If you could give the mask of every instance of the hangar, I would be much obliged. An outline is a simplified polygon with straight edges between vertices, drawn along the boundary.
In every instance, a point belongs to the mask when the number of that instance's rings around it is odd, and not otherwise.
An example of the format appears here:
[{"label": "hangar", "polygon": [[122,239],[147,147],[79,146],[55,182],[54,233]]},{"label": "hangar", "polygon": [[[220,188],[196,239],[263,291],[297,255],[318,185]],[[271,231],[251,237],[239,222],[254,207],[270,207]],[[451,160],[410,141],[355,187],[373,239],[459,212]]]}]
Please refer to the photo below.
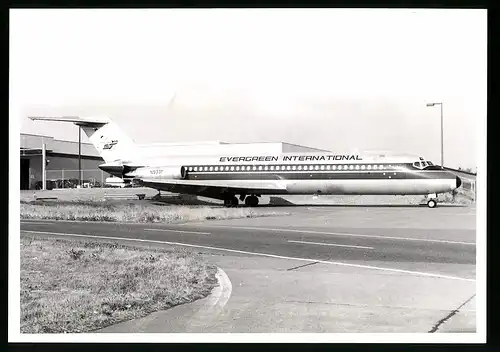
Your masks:
[{"label": "hangar", "polygon": [[[42,164],[43,154],[45,151],[45,164],[46,188],[71,188],[76,187],[79,183],[79,155],[78,151],[79,147],[78,142],[58,140],[50,136],[29,134],[20,134],[20,184],[21,190],[26,190],[43,189],[44,168]],[[81,167],[82,183],[102,184],[104,179],[109,176],[97,167],[104,162],[92,144],[88,143],[81,143]]]},{"label": "hangar", "polygon": [[[21,133],[20,138],[20,184],[21,190],[28,190],[43,189],[44,177],[46,189],[59,188],[74,188],[80,186],[79,167],[79,142],[58,140],[50,136]],[[242,155],[248,153],[271,153],[275,154],[297,152],[328,152],[330,151],[284,142],[232,143],[217,141],[209,141],[207,142],[166,143],[144,145],[138,144],[138,148],[159,148],[166,154],[184,155],[191,154],[200,155],[219,154]],[[92,187],[103,187],[106,179],[111,176],[97,167],[104,162],[92,144],[81,142],[81,185]],[[43,166],[44,154],[45,152],[45,170]]]}]

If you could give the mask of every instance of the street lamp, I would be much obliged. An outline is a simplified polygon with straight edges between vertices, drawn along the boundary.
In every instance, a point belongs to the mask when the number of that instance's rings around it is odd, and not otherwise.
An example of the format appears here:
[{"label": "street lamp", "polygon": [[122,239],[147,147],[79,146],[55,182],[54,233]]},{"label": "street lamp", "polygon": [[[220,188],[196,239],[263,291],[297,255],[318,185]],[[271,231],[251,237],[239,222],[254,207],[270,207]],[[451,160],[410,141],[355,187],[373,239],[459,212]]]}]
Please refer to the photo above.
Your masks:
[{"label": "street lamp", "polygon": [[441,102],[436,102],[434,103],[427,103],[426,106],[428,107],[432,107],[436,105],[440,105],[441,111],[441,167],[444,167],[443,154],[443,103]]},{"label": "street lamp", "polygon": [[78,146],[78,169],[79,187],[83,186],[82,185],[82,181],[81,166],[81,126],[78,126],[79,133]]}]

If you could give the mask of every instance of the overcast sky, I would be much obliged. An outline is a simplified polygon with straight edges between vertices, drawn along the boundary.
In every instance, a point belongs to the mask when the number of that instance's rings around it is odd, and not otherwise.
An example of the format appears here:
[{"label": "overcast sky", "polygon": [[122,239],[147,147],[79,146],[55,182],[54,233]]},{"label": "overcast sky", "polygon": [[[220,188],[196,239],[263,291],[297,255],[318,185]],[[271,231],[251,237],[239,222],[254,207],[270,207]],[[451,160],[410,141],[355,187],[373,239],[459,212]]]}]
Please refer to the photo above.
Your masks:
[{"label": "overcast sky", "polygon": [[426,102],[444,102],[444,165],[476,168],[479,136],[475,125],[486,120],[487,27],[485,10],[357,10],[335,9],[307,10],[243,10],[10,10],[10,62],[12,118],[20,120],[21,132],[51,135],[58,139],[77,140],[78,134],[76,126],[57,123],[33,122],[26,118],[27,114],[107,115],[116,120],[130,136],[139,143],[214,140],[232,142],[285,141],[339,152],[355,150],[383,150],[418,154],[440,163],[440,109],[426,107]]}]

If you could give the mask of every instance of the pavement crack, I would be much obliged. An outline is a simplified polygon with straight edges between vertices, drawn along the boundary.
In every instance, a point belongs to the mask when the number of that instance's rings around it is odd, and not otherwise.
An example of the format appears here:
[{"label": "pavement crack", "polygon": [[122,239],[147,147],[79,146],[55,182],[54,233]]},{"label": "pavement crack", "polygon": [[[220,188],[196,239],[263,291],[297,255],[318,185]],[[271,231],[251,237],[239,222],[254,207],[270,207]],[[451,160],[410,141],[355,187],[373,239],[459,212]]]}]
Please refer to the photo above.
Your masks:
[{"label": "pavement crack", "polygon": [[442,324],[443,324],[460,311],[460,309],[473,299],[476,295],[477,294],[474,294],[457,308],[449,313],[447,316],[440,320],[427,332],[432,333],[433,333],[437,331]]},{"label": "pavement crack", "polygon": [[311,262],[313,263],[309,263],[294,267],[287,269],[287,271],[289,271],[297,269],[311,265],[317,264],[320,262]]},{"label": "pavement crack", "polygon": [[[410,307],[402,306],[380,305],[366,304],[354,303],[350,303],[328,302],[313,301],[297,300],[287,300],[284,302],[288,303],[311,304],[319,304],[324,305],[341,306],[359,308],[364,308],[375,309],[379,308],[394,309],[412,310],[431,311],[435,311],[436,309],[430,308],[426,308]],[[447,310],[438,309],[440,311],[445,311]]]}]

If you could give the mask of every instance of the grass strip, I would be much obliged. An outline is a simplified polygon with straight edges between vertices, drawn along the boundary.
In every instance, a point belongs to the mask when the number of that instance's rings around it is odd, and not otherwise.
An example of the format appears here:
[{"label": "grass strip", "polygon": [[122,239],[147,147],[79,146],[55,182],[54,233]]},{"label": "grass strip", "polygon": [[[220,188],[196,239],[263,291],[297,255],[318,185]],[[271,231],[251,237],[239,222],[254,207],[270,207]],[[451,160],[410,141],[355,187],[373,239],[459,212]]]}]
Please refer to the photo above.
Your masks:
[{"label": "grass strip", "polygon": [[239,208],[217,208],[206,206],[165,206],[150,204],[137,204],[131,203],[125,204],[87,201],[73,202],[54,202],[34,201],[32,202],[21,202],[20,207],[20,215],[21,219],[43,219],[68,220],[123,222],[152,223],[167,223],[208,220],[216,220],[240,218],[250,218],[268,216],[288,215],[287,213],[263,209]]},{"label": "grass strip", "polygon": [[71,240],[29,236],[21,236],[21,269],[20,273],[21,287],[21,333],[64,333],[89,332],[119,322],[144,316],[150,313],[193,301],[207,296],[217,283],[215,276],[217,270],[215,266],[204,263],[200,258],[184,249],[156,249],[128,246],[112,243],[76,239]]}]

